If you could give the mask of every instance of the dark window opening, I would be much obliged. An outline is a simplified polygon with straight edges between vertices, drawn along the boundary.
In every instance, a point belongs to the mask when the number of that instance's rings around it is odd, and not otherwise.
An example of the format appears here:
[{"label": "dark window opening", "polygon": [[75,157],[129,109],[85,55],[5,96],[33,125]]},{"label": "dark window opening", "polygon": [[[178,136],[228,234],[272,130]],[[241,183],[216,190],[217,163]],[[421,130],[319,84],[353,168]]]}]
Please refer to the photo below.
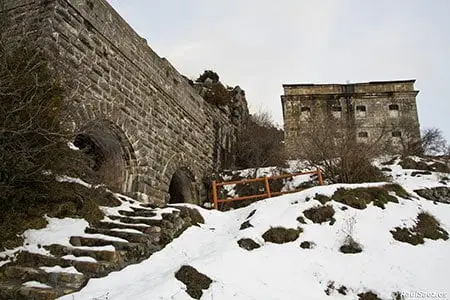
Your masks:
[{"label": "dark window opening", "polygon": [[86,154],[92,159],[92,164],[91,166],[92,170],[96,172],[100,170],[101,167],[105,161],[106,160],[104,152],[92,139],[92,138],[87,135],[81,134],[80,134],[75,138],[74,145],[77,147]]},{"label": "dark window opening", "polygon": [[169,187],[169,193],[170,197],[169,199],[169,203],[194,203],[195,192],[193,189],[193,184],[194,180],[193,176],[189,170],[183,168],[177,170],[173,175]]},{"label": "dark window opening", "polygon": [[401,137],[402,135],[400,131],[396,131],[392,132],[392,137]]},{"label": "dark window opening", "polygon": [[368,136],[368,132],[359,132],[358,135],[358,137],[363,138],[367,138]]},{"label": "dark window opening", "polygon": [[366,106],[361,105],[357,105],[359,106],[356,106],[356,110],[359,112],[366,112]]},{"label": "dark window opening", "polygon": [[308,107],[301,107],[301,112],[309,112],[312,110]]},{"label": "dark window opening", "polygon": [[389,110],[399,110],[399,105],[395,104],[391,104],[390,106],[389,104]]}]

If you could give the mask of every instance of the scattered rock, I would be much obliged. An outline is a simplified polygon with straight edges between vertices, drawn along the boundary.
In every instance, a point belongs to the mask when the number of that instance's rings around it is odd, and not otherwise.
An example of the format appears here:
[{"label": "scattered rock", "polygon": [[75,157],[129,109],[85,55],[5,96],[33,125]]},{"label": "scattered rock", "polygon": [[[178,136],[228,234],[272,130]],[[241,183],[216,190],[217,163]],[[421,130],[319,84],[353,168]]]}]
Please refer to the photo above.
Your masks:
[{"label": "scattered rock", "polygon": [[249,238],[243,238],[239,240],[237,242],[239,246],[240,247],[246,250],[250,251],[255,249],[260,248],[260,245],[251,239]]},{"label": "scattered rock", "polygon": [[252,217],[256,212],[256,210],[252,210],[249,215],[248,215],[246,219],[248,219]]},{"label": "scattered rock", "polygon": [[212,281],[209,277],[199,272],[191,266],[187,265],[183,265],[175,274],[175,277],[186,285],[187,289],[186,291],[192,298],[196,299],[200,299],[203,293],[201,290],[208,289]]},{"label": "scattered rock", "polygon": [[271,228],[264,233],[262,237],[266,242],[270,242],[274,243],[281,244],[294,241],[298,238],[300,233],[302,232],[302,228],[294,229],[287,229],[283,227],[273,227],[275,228]]},{"label": "scattered rock", "polygon": [[447,204],[450,204],[450,188],[448,187],[436,187],[434,188],[422,189],[418,190],[414,190],[415,193],[424,198],[429,200]]},{"label": "scattered rock", "polygon": [[432,172],[428,171],[413,171],[411,174],[411,176],[416,177],[416,176],[427,175],[432,175]]},{"label": "scattered rock", "polygon": [[347,295],[347,291],[348,291],[346,287],[344,286],[342,286],[337,289],[338,293],[343,295]]},{"label": "scattered rock", "polygon": [[303,216],[299,216],[296,220],[302,224],[306,224],[306,222]]},{"label": "scattered rock", "polygon": [[302,243],[301,241],[300,247],[304,249],[311,249],[313,248],[315,244],[313,242],[307,241],[303,241]]},{"label": "scattered rock", "polygon": [[368,292],[366,292],[358,294],[358,300],[383,300],[376,296],[378,295],[370,291]]},{"label": "scattered rock", "polygon": [[241,230],[242,230],[249,228],[254,226],[249,222],[251,221],[245,221],[245,222],[241,224],[240,229]]}]

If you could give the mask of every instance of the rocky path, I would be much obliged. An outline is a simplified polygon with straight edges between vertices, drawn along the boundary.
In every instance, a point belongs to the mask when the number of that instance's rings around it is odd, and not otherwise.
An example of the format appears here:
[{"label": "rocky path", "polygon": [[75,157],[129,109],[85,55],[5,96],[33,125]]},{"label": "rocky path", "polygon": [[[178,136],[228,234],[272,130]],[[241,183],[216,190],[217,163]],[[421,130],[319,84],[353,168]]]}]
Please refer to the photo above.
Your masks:
[{"label": "rocky path", "polygon": [[202,221],[201,215],[194,209],[182,206],[161,208],[150,207],[127,198],[121,198],[122,206],[115,208],[104,208],[106,217],[101,221],[86,228],[83,235],[70,237],[70,246],[56,244],[45,246],[46,254],[26,252],[22,252],[18,254],[15,261],[0,268],[0,299],[37,299],[41,300],[53,299],[79,290],[85,286],[90,278],[96,278],[105,276],[111,272],[120,270],[128,265],[139,263],[161,249],[190,226]]}]

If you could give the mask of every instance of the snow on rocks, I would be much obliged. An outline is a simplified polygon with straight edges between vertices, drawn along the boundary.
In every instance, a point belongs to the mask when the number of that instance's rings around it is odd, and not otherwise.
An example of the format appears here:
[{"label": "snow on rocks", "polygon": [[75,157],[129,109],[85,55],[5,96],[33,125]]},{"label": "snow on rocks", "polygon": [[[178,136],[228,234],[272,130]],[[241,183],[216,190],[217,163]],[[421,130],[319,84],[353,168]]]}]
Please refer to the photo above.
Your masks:
[{"label": "snow on rocks", "polygon": [[[450,206],[442,203],[435,204],[416,195],[413,190],[420,186],[440,186],[438,173],[431,176],[413,177],[410,172],[397,167],[395,163],[389,166],[395,182],[401,183],[407,192],[417,197],[402,198],[390,192],[399,201],[385,203],[385,210],[369,202],[365,209],[357,209],[333,200],[332,196],[340,188],[353,189],[357,188],[380,187],[387,183],[341,184],[314,187],[298,193],[258,201],[247,207],[226,212],[199,209],[206,223],[200,226],[189,228],[178,238],[147,260],[117,273],[112,273],[106,278],[91,280],[84,289],[63,299],[83,299],[107,294],[109,299],[189,299],[186,287],[175,278],[175,274],[183,265],[188,265],[211,278],[212,282],[209,288],[203,291],[202,299],[356,299],[361,295],[376,295],[381,299],[392,299],[392,293],[408,294],[420,291],[445,295],[442,299],[450,296],[450,291],[446,274],[450,266],[450,241],[441,239],[435,240],[426,239],[424,244],[414,246],[394,239],[391,230],[396,227],[410,227],[415,225],[418,214],[427,212],[435,217],[445,231],[450,232]],[[313,198],[317,194],[321,194],[332,198],[326,204],[334,209],[334,222],[315,223],[303,217],[304,224],[298,221],[304,211],[323,204]],[[277,227],[301,229],[298,239],[282,244],[267,242],[262,237],[267,230]],[[358,253],[341,253],[340,248],[347,242],[349,235],[363,250]],[[241,248],[237,241],[253,240],[255,247],[250,251]],[[252,225],[241,228],[245,221]]]}]

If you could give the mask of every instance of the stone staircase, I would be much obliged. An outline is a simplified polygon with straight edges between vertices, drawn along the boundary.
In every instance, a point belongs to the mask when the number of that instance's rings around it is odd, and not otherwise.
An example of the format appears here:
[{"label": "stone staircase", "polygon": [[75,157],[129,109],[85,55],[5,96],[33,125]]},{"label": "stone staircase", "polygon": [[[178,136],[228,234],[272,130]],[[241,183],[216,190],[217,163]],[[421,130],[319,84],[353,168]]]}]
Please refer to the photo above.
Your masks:
[{"label": "stone staircase", "polygon": [[0,268],[0,300],[7,299],[23,299],[44,300],[53,299],[82,289],[87,283],[90,278],[104,277],[111,272],[120,270],[128,265],[138,263],[146,259],[169,243],[191,225],[195,225],[203,220],[197,210],[183,206],[160,208],[153,207],[123,198],[121,207],[117,209],[108,208],[105,212],[105,219],[86,228],[84,236],[70,236],[70,246],[56,244],[42,247],[47,251],[47,255],[28,252],[21,252],[17,255],[16,260]]}]

